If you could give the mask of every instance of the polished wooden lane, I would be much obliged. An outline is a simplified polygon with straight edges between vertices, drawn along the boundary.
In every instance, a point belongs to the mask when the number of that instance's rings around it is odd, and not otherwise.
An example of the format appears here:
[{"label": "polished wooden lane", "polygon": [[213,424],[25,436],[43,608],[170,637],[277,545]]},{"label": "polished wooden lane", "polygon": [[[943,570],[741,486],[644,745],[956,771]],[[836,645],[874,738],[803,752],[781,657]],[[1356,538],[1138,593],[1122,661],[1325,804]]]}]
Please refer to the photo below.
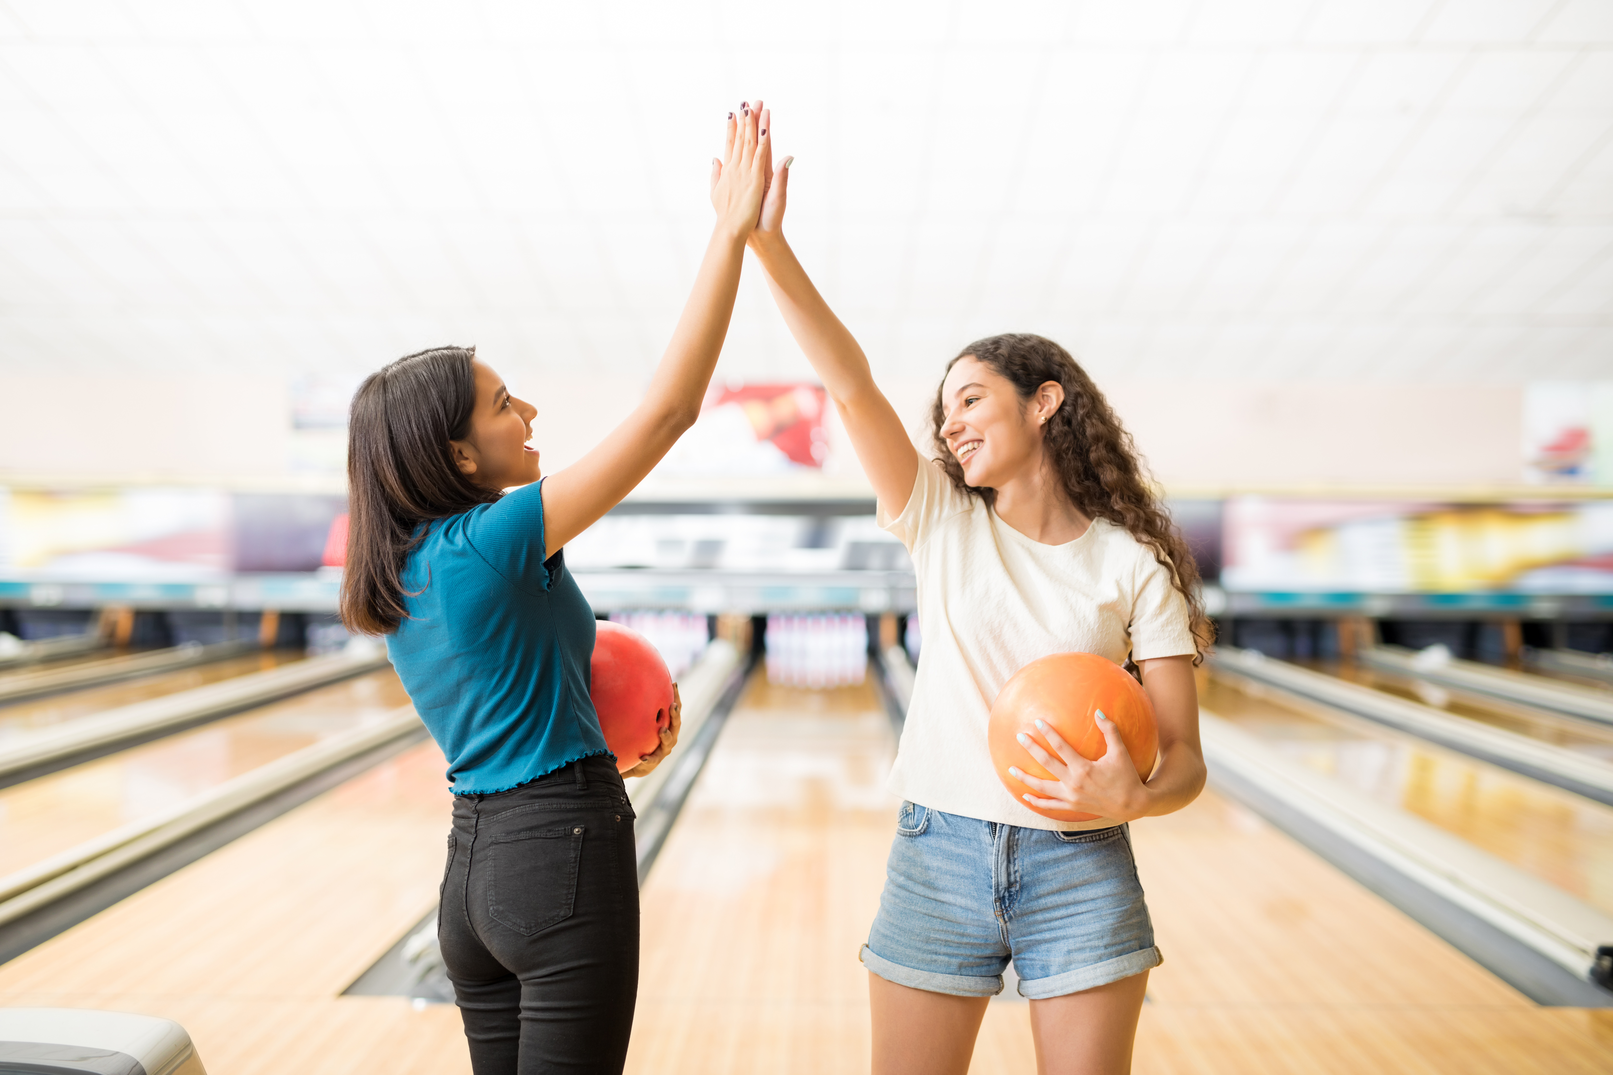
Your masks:
[{"label": "polished wooden lane", "polygon": [[1247,810],[1210,790],[1186,811],[1133,824],[1138,860],[1165,963],[1153,972],[1138,1037],[1136,1071],[1250,1075],[1380,1072],[1459,1073],[1605,1073],[1613,1069],[1613,1012],[1541,1008]]},{"label": "polished wooden lane", "polygon": [[1457,716],[1578,752],[1613,763],[1613,726],[1545,711],[1526,705],[1360,664],[1340,662],[1311,662],[1309,666],[1349,682],[1369,687],[1389,695],[1426,705]]},{"label": "polished wooden lane", "polygon": [[1237,685],[1212,673],[1200,687],[1204,707],[1230,720],[1302,766],[1333,776],[1385,803],[1404,809],[1575,895],[1604,911],[1613,914],[1613,808],[1427,743],[1368,721],[1259,685]]},{"label": "polished wooden lane", "polygon": [[278,667],[304,658],[302,651],[280,650],[255,653],[221,660],[124,682],[53,695],[0,707],[0,744],[85,716],[243,675]]},{"label": "polished wooden lane", "polygon": [[0,877],[126,824],[152,815],[263,764],[409,704],[395,673],[389,668],[230,717],[0,790]]},{"label": "polished wooden lane", "polygon": [[[214,1075],[469,1072],[456,1012],[444,1005],[413,1012],[405,1000],[338,994],[430,907],[440,875],[448,806],[440,756],[429,743],[300,808],[0,969],[0,1004],[114,1007],[176,1018],[189,1027]],[[867,1072],[866,976],[855,956],[877,905],[897,804],[882,789],[893,745],[873,692],[856,688],[815,694],[752,684],[736,709],[644,889],[644,960],[630,1070],[640,1074]],[[1210,793],[1186,812],[1134,825],[1140,867],[1167,962],[1153,974],[1138,1043],[1136,1070],[1160,1075],[1401,1073],[1605,1072],[1613,1052],[1613,1019],[1602,1013],[1541,1009],[1251,814]],[[1027,1075],[1034,1070],[1026,1003],[1004,999],[991,1003],[972,1069],[976,1075]]]},{"label": "polished wooden lane", "polygon": [[[897,804],[882,791],[893,743],[875,697],[864,688],[811,694],[751,683],[644,889],[644,969],[630,1072],[823,1073],[868,1070],[866,975],[855,957],[877,905]],[[1422,1071],[1426,1072],[1599,1071],[1613,1024],[1604,1014],[1544,1010],[1248,812],[1210,792],[1186,812],[1134,825],[1142,875],[1167,963],[1153,974],[1138,1044],[1137,1071],[1171,1073]],[[1005,996],[990,1005],[971,1071],[978,1075],[1035,1072],[1027,1003]]]},{"label": "polished wooden lane", "polygon": [[818,692],[779,687],[754,676],[735,708],[642,892],[643,942],[640,999],[628,1072],[838,1073],[867,1070],[869,1049],[866,974],[856,956],[877,906],[897,805],[883,787],[894,749],[889,725],[871,686]]},{"label": "polished wooden lane", "polygon": [[211,1075],[340,1075],[374,1072],[402,1075],[454,1075],[470,1071],[456,1008],[436,1004],[416,1012],[404,998],[340,997],[341,991],[433,905],[441,873],[449,807],[442,754],[428,742],[403,753],[133,896],[81,925],[0,967],[0,1005],[89,1007],[157,1014],[178,1020],[189,1030]]}]

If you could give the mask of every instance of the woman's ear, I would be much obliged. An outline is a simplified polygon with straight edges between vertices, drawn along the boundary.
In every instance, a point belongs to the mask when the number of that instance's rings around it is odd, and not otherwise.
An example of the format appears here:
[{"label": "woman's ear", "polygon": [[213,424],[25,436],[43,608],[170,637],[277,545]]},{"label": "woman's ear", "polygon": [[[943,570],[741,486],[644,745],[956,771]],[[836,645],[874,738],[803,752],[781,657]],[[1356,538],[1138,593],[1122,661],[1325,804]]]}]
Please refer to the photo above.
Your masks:
[{"label": "woman's ear", "polygon": [[1063,386],[1057,381],[1050,380],[1040,385],[1037,390],[1035,398],[1035,410],[1038,425],[1045,425],[1063,404],[1065,397]]},{"label": "woman's ear", "polygon": [[450,440],[449,444],[453,460],[460,472],[468,478],[473,478],[477,470],[474,448],[464,441]]}]

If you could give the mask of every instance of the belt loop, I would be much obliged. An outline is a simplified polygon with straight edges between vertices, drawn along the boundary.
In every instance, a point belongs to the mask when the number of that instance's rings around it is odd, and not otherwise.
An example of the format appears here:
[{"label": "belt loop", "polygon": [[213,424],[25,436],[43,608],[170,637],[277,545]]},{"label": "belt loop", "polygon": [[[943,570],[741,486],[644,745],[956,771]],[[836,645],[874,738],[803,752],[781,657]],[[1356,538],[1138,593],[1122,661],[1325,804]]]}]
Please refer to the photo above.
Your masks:
[{"label": "belt loop", "polygon": [[583,768],[583,761],[579,759],[573,763],[575,783],[578,792],[584,792],[587,788],[587,783]]}]

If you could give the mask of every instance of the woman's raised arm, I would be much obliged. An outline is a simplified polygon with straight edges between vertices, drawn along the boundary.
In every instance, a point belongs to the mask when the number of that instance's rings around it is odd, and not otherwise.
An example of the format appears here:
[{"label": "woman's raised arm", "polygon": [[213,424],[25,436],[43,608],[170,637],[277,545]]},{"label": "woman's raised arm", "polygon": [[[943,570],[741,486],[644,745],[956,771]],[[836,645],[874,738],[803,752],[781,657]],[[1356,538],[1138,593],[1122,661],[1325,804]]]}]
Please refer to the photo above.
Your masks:
[{"label": "woman's raised arm", "polygon": [[818,374],[834,402],[886,516],[895,517],[904,510],[916,482],[919,455],[894,408],[875,384],[868,361],[859,344],[822,298],[784,238],[782,227],[791,158],[787,158],[774,176],[763,204],[760,221],[749,241],[766,273],[770,289],[791,333]]},{"label": "woman's raised arm", "polygon": [[729,118],[724,159],[713,162],[711,195],[718,219],[691,293],[672,338],[642,401],[603,442],[574,464],[545,479],[542,489],[547,559],[613,507],[638,484],[696,419],[730,323],[746,242],[758,218],[769,165],[767,119],[759,100]]}]

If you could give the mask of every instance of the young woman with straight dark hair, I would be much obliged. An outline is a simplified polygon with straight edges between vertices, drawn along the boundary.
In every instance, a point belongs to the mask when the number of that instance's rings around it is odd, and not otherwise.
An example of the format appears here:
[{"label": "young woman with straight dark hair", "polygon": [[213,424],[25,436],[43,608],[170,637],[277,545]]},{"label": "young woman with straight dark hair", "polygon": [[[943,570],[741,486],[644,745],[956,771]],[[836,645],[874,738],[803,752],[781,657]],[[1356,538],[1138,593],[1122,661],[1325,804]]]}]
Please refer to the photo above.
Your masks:
[{"label": "young woman with straight dark hair", "polygon": [[[875,379],[860,347],[817,292],[781,233],[790,161],[787,157],[750,240],[789,328],[823,380],[876,492],[881,524],[905,543],[914,557],[924,650],[889,786],[904,799],[878,913],[861,956],[869,973],[874,1075],[964,1075],[989,998],[1003,988],[1002,971],[1012,959],[1029,1006],[1040,1072],[1049,1075],[1127,1072],[1149,970],[1161,962],[1132,855],[1128,821],[1182,809],[1205,783],[1193,667],[1212,636],[1198,597],[1194,559],[1146,480],[1130,438],[1093,382],[1062,346],[1039,336],[1015,333],[975,341],[950,361],[932,407],[934,460],[923,459]],[[990,705],[1011,675],[1039,657],[1072,650],[1135,663],[1159,721],[1159,756],[1148,780],[1141,780],[1112,722],[1099,720],[1108,745],[1104,758],[1089,763],[1046,727],[1057,757],[1021,740],[1057,779],[1017,776],[1030,791],[1016,798],[997,780],[986,740]],[[1027,805],[1098,815],[1090,822],[1056,822]]]},{"label": "young woman with straight dark hair", "polygon": [[[695,420],[728,329],[744,253],[769,178],[768,117],[758,101],[729,116],[725,157],[713,162],[711,195],[718,219],[690,298],[645,396],[605,441],[574,464],[546,478],[531,440],[537,408],[511,394],[499,376],[468,348],[444,347],[404,357],[366,378],[352,402],[349,457],[351,527],[342,598],[343,621],[355,631],[386,636],[391,659],[422,720],[446,755],[455,804],[437,926],[443,957],[460,1008],[475,1075],[621,1072],[632,1026],[638,973],[639,911],[632,809],[588,695],[595,616],[564,564],[563,547],[633,489]],[[624,775],[644,775],[676,744],[678,713],[658,748]],[[599,398],[555,400],[555,406],[609,406]]]}]

